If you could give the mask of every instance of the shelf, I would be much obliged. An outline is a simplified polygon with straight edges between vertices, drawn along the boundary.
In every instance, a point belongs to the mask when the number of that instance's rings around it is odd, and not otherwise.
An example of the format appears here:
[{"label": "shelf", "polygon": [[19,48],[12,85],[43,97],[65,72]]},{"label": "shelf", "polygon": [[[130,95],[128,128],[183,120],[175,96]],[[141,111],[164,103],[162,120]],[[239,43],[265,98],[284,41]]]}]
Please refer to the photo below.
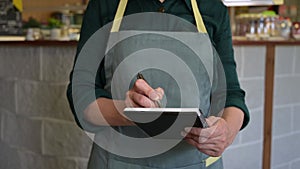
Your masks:
[{"label": "shelf", "polygon": [[34,41],[0,41],[0,45],[2,46],[6,45],[11,46],[72,46],[76,47],[78,43],[78,41],[64,41],[48,40],[38,40]]},{"label": "shelf", "polygon": [[241,46],[245,45],[247,46],[264,45],[285,45],[283,46],[290,45],[300,45],[300,40],[296,40],[292,39],[288,40],[253,40],[241,39],[237,39],[233,38],[233,45],[237,46]]}]

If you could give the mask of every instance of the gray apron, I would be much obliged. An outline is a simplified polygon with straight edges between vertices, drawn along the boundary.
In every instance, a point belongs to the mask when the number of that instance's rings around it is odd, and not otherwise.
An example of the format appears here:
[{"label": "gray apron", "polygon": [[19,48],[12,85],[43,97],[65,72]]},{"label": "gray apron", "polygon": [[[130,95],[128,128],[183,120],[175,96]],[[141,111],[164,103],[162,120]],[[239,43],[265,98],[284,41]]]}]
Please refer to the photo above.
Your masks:
[{"label": "gray apron", "polygon": [[[217,54],[213,47],[207,34],[195,0],[192,0],[193,11],[195,16],[198,31],[170,31],[177,23],[176,18],[165,14],[136,14],[130,18],[122,17],[127,4],[127,0],[121,0],[113,25],[108,44],[105,59],[104,66],[106,82],[104,89],[110,92],[113,100],[124,100],[126,92],[132,87],[137,73],[142,72],[149,85],[154,88],[159,87],[163,88],[166,96],[163,101],[165,107],[190,108],[199,108],[206,117],[210,115],[211,109],[211,96],[214,80]],[[184,141],[180,141],[177,145],[164,153],[149,157],[139,158],[126,157],[113,152],[94,144],[91,155],[88,168],[93,169],[143,169],[164,168],[171,169],[175,168],[180,169],[186,169],[223,168],[221,159],[215,160],[213,164],[208,165],[206,161],[209,157]],[[139,127],[114,127],[114,130],[130,137],[142,138],[147,136]],[[154,21],[154,28],[144,27],[148,24],[139,23],[140,27],[135,25],[131,28],[133,17],[144,18],[145,22]],[[110,140],[110,146],[113,147],[125,148],[123,146],[117,145],[120,138],[114,135],[105,139]],[[133,152],[136,150],[134,146],[130,148],[131,143],[123,145]],[[103,134],[96,135],[94,140],[103,140]],[[159,21],[164,27],[160,29],[155,28]],[[121,20],[123,23],[122,27],[126,28],[119,31]],[[171,119],[170,124],[176,119]]]}]

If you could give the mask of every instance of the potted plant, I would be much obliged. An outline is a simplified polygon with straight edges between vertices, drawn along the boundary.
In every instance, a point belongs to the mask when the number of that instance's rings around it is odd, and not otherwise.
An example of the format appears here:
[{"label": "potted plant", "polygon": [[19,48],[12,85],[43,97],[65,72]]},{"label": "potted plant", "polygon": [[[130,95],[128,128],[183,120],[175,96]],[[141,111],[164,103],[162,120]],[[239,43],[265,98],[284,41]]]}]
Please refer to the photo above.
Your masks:
[{"label": "potted plant", "polygon": [[53,40],[58,40],[61,36],[61,32],[62,22],[59,20],[55,18],[51,18],[53,17],[49,18],[48,22],[48,26],[50,29],[50,38]]},{"label": "potted plant", "polygon": [[23,23],[23,27],[26,31],[26,40],[36,40],[41,38],[40,27],[41,26],[40,22],[35,19],[36,18],[30,17],[27,21]]}]

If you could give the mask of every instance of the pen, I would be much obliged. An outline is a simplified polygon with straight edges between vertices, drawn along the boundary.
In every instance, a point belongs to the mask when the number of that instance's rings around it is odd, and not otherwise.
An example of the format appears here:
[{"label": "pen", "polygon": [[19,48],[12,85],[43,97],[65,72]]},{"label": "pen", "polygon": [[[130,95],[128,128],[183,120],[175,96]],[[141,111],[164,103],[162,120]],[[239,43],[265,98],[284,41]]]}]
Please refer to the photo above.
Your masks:
[{"label": "pen", "polygon": [[209,127],[208,123],[207,123],[205,118],[204,117],[202,112],[201,109],[199,109],[200,113],[199,118],[202,125],[202,128],[208,128]]},{"label": "pen", "polygon": [[[141,73],[138,73],[137,75],[137,79],[141,79],[145,81],[147,83],[148,83]],[[159,108],[163,107],[162,106],[160,100],[152,100],[154,101],[156,105],[158,105]]]}]

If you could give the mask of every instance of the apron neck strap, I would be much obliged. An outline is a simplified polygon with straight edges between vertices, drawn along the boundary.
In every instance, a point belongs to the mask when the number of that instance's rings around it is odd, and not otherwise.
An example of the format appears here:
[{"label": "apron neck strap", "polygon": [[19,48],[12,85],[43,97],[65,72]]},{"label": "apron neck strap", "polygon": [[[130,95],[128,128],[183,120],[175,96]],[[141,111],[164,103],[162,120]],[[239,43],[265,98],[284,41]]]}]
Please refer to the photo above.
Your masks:
[{"label": "apron neck strap", "polygon": [[[118,32],[120,28],[121,22],[125,12],[128,1],[129,0],[120,0],[118,7],[113,23],[112,27],[111,32]],[[202,18],[201,14],[199,10],[198,5],[196,0],[191,0],[191,1],[193,12],[195,18],[196,24],[198,31],[198,32],[207,33],[207,31]]]},{"label": "apron neck strap", "polygon": [[120,0],[118,7],[113,23],[112,27],[111,32],[118,32],[120,27],[121,22],[124,15],[125,10],[127,5],[128,0]]},{"label": "apron neck strap", "polygon": [[196,24],[198,31],[198,32],[207,33],[207,31],[203,21],[202,16],[198,7],[198,5],[196,1],[197,0],[191,0],[192,6],[193,11],[195,20],[196,20]]}]

